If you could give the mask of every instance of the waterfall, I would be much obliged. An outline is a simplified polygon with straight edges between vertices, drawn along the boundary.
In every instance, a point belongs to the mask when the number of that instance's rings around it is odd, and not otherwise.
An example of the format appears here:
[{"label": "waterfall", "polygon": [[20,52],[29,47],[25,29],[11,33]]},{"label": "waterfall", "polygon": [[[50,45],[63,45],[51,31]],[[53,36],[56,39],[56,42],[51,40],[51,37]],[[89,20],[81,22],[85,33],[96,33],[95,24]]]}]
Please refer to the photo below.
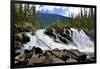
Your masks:
[{"label": "waterfall", "polygon": [[73,35],[72,34],[73,41],[76,45],[79,50],[83,52],[94,52],[94,42],[90,40],[90,37],[86,35],[86,34],[83,30],[79,30],[72,28],[70,29],[74,32],[72,33]]},{"label": "waterfall", "polygon": [[39,47],[43,50],[48,50],[57,48],[61,50],[62,49],[76,49],[82,52],[94,52],[94,42],[90,40],[90,39],[85,33],[83,30],[79,30],[72,28],[69,30],[70,35],[73,40],[73,41],[67,44],[54,42],[53,38],[50,37],[44,33],[46,29],[41,29],[36,31],[35,34],[36,35],[30,35],[32,34],[27,32],[28,37],[29,35],[30,40],[31,41],[25,44],[22,45],[24,46],[23,49],[27,49],[31,50],[33,46]]}]

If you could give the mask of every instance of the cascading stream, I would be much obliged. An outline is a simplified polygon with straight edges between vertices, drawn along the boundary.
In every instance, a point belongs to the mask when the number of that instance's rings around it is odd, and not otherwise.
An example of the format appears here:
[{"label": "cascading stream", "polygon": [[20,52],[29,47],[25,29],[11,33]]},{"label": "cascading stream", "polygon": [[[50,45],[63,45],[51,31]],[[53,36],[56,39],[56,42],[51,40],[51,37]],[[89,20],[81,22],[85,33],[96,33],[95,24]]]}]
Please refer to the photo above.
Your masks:
[{"label": "cascading stream", "polygon": [[36,34],[32,36],[30,33],[27,33],[27,34],[30,38],[30,42],[29,42],[25,44],[22,45],[24,45],[23,49],[27,49],[31,50],[33,46],[39,47],[43,50],[48,50],[57,48],[61,50],[62,49],[76,49],[82,52],[94,52],[94,42],[90,40],[90,39],[85,33],[83,30],[80,30],[80,31],[76,29],[72,28],[69,30],[69,31],[71,35],[70,35],[73,40],[73,42],[71,42],[68,44],[58,43],[54,42],[53,38],[50,37],[44,33],[45,31],[45,29],[41,29],[36,31],[35,33]]},{"label": "cascading stream", "polygon": [[89,36],[87,36],[85,32],[82,30],[78,31],[77,29],[71,28],[71,29],[73,32],[72,39],[73,37],[73,42],[75,43],[79,50],[85,52],[85,51],[90,52],[94,52],[94,42],[90,40]]}]

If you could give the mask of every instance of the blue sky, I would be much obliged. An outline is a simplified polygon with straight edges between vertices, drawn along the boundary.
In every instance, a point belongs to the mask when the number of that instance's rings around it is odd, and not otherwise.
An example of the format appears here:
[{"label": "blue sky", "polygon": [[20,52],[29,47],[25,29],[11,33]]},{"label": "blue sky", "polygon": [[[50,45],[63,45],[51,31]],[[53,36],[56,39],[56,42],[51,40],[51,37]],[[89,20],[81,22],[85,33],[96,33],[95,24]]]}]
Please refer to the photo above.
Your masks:
[{"label": "blue sky", "polygon": [[69,12],[67,7],[55,6],[38,6],[40,5],[36,6],[36,10],[41,12],[42,13],[47,13],[56,14],[64,16],[68,16]]},{"label": "blue sky", "polygon": [[40,11],[42,13],[47,13],[56,14],[64,16],[69,17],[69,13],[70,15],[71,13],[74,14],[75,17],[79,12],[80,10],[81,9],[77,7],[73,7],[59,6],[51,6],[47,5],[39,6],[41,5],[36,5],[36,11]]},{"label": "blue sky", "polygon": [[[69,17],[69,15],[73,14],[73,18],[74,17],[80,13],[81,7],[73,7],[63,6],[59,6],[45,5],[34,5],[36,8],[36,13],[38,11],[42,13],[47,13],[56,14],[64,16]],[[89,8],[85,8],[85,9],[87,12],[88,13],[89,12]],[[84,8],[82,8],[82,11],[84,11]],[[29,5],[32,6],[32,4]]]}]

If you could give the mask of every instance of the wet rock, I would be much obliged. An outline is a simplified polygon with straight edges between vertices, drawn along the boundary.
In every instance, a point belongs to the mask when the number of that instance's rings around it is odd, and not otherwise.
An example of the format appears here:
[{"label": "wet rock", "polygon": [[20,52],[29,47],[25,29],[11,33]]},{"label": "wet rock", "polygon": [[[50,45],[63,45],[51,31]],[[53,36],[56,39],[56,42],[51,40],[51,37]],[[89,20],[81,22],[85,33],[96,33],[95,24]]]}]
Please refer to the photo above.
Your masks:
[{"label": "wet rock", "polygon": [[56,33],[61,34],[63,31],[63,29],[55,29],[56,31]]},{"label": "wet rock", "polygon": [[24,50],[25,53],[30,53],[32,51],[30,50]]},{"label": "wet rock", "polygon": [[65,38],[71,41],[73,41],[71,37],[70,36],[63,33],[60,34],[60,35]]},{"label": "wet rock", "polygon": [[52,62],[53,64],[56,63],[65,63],[65,61],[63,61],[63,60],[59,58],[53,57],[52,60],[51,64]]},{"label": "wet rock", "polygon": [[66,62],[70,57],[70,56],[66,54],[67,55],[62,55],[61,59],[65,61]]},{"label": "wet rock", "polygon": [[53,29],[51,28],[47,28],[49,29],[46,29],[45,33],[44,31],[45,34],[50,36],[51,37],[56,38],[56,36],[53,32]]},{"label": "wet rock", "polygon": [[68,29],[66,29],[65,33],[68,35],[70,35],[70,33]]},{"label": "wet rock", "polygon": [[20,43],[22,42],[17,41],[14,41],[14,48],[17,49],[21,49],[21,47],[24,46]]},{"label": "wet rock", "polygon": [[78,62],[85,62],[86,58],[87,60],[87,55],[84,53],[78,51],[80,50],[64,50],[62,51],[71,57],[71,58],[76,60]]},{"label": "wet rock", "polygon": [[87,58],[86,62],[95,62],[96,58],[94,57],[92,57],[88,59]]},{"label": "wet rock", "polygon": [[85,33],[89,36],[92,41],[94,41],[95,35],[95,30],[86,31],[84,30]]},{"label": "wet rock", "polygon": [[32,36],[36,34],[34,33],[33,31],[31,34]]},{"label": "wet rock", "polygon": [[61,37],[58,37],[62,43],[63,42],[65,44],[69,43],[67,40]]},{"label": "wet rock", "polygon": [[[55,49],[51,51],[47,51],[51,54],[50,57],[53,56],[55,57],[50,58],[53,60],[55,58],[59,59],[59,63],[60,61],[66,62],[66,60],[70,58],[67,54],[65,54],[60,50]],[[63,62],[61,62],[61,63],[62,63]]]},{"label": "wet rock", "polygon": [[92,30],[90,32],[90,36],[91,40],[93,40],[94,42],[95,32],[96,31]]},{"label": "wet rock", "polygon": [[22,29],[26,32],[32,32],[33,31],[32,28],[29,27]]},{"label": "wet rock", "polygon": [[73,50],[68,50],[64,49],[63,52],[69,55],[72,55],[72,57],[76,56],[77,57],[81,55],[82,55],[86,54],[81,52],[78,50],[73,49],[75,50],[71,49]]},{"label": "wet rock", "polygon": [[[54,52],[54,50],[52,51],[48,50],[44,52],[46,53],[42,54],[45,56],[45,60],[44,60],[43,64],[49,64],[60,63],[64,63],[66,62],[62,60],[60,56],[60,54]],[[56,51],[58,51],[57,48]]]},{"label": "wet rock", "polygon": [[44,60],[43,63],[44,64],[51,64],[52,60],[49,55],[46,55]]},{"label": "wet rock", "polygon": [[43,50],[41,48],[37,47],[35,49],[35,54],[42,54],[43,52]]},{"label": "wet rock", "polygon": [[25,55],[20,54],[16,56],[15,59],[15,63],[16,65],[25,64],[24,61],[25,61],[24,58],[26,57],[22,57]]},{"label": "wet rock", "polygon": [[15,41],[20,41],[24,38],[23,37],[21,33],[17,33],[16,35],[15,33]]},{"label": "wet rock", "polygon": [[44,56],[43,56],[39,58],[37,57],[40,55],[36,54],[38,55],[34,54],[33,53],[32,57],[29,62],[28,65],[37,64],[43,63],[45,58]]},{"label": "wet rock", "polygon": [[73,63],[77,62],[77,60],[72,58],[68,58],[70,59],[66,60],[66,63]]},{"label": "wet rock", "polygon": [[[26,49],[26,53],[22,56],[19,56],[19,59],[17,55],[17,59],[20,60],[19,63],[19,64],[35,65],[42,64],[48,64],[63,63],[78,63],[91,62],[95,61],[95,57],[94,59],[92,52],[91,54],[86,54],[82,52],[81,52],[78,50],[65,50],[67,49],[59,50],[59,49],[45,50],[43,53],[43,50],[41,48],[37,47],[33,47],[32,50],[28,51]],[[18,62],[16,62],[17,63],[18,65]]]},{"label": "wet rock", "polygon": [[23,38],[21,42],[24,44],[30,41],[30,38],[28,37],[26,33],[24,33],[22,34]]},{"label": "wet rock", "polygon": [[[64,33],[63,29],[57,28],[59,29],[49,28],[47,30],[46,28],[45,34],[51,37],[53,37],[54,41],[58,43],[59,42],[61,42],[65,44],[70,43],[68,42],[72,41],[72,39],[69,34],[70,34],[68,30],[68,32],[69,33]],[[59,40],[61,41],[57,41],[57,39]],[[65,31],[67,32],[67,30]]]},{"label": "wet rock", "polygon": [[[24,32],[19,33],[15,34],[15,41],[19,42],[22,44],[24,44],[30,41],[30,39],[26,33]],[[17,44],[18,44],[19,43],[17,43]],[[15,42],[15,43],[16,43],[16,42]]]},{"label": "wet rock", "polygon": [[18,53],[15,53],[15,57],[16,56],[20,55],[19,51]]},{"label": "wet rock", "polygon": [[85,57],[88,55],[83,54],[85,55],[81,55],[76,58],[77,61],[80,62],[86,62],[84,61],[88,58]]}]

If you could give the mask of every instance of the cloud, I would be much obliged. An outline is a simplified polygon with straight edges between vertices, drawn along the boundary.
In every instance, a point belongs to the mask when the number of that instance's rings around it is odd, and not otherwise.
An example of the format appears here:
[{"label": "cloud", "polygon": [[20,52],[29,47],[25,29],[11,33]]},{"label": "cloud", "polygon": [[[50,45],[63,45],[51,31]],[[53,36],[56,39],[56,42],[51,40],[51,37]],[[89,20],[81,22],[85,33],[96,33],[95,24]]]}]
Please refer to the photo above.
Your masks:
[{"label": "cloud", "polygon": [[49,13],[56,14],[64,16],[68,16],[68,7],[60,6],[53,6],[47,5],[49,6],[45,5],[42,5],[44,6],[37,5],[36,7],[36,11],[40,11],[42,13]]},{"label": "cloud", "polygon": [[[81,8],[82,7],[73,7],[63,6],[59,6],[45,5],[36,5],[36,11],[38,11],[42,13],[47,13],[56,14],[64,16],[69,17],[69,15],[73,15],[73,17],[74,17],[79,14],[80,14]],[[89,8],[85,8],[85,10],[87,11],[87,15],[89,12]],[[84,12],[84,8],[82,8],[83,13]]]}]

